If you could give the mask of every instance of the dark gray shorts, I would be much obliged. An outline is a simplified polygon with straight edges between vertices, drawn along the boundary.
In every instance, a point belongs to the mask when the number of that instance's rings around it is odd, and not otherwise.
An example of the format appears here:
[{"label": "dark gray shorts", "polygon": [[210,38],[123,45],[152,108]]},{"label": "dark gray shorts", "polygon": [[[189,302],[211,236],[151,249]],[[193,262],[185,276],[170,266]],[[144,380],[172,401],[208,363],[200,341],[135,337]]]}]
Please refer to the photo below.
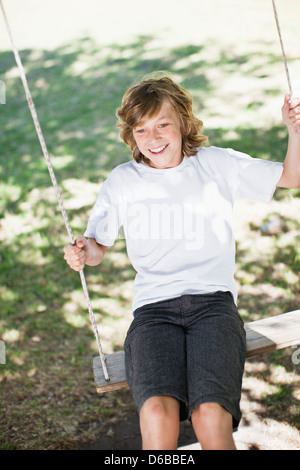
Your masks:
[{"label": "dark gray shorts", "polygon": [[167,395],[177,398],[180,402],[180,420],[189,419],[194,409],[203,403],[210,402],[219,403],[233,415],[233,428],[237,427],[241,418],[240,404],[242,381],[246,352],[246,340],[244,326],[230,292],[218,292],[207,294],[185,295],[168,300],[149,304],[138,308],[134,313],[134,319],[128,331],[125,343],[125,362],[127,379],[139,411],[146,400],[152,396]]}]

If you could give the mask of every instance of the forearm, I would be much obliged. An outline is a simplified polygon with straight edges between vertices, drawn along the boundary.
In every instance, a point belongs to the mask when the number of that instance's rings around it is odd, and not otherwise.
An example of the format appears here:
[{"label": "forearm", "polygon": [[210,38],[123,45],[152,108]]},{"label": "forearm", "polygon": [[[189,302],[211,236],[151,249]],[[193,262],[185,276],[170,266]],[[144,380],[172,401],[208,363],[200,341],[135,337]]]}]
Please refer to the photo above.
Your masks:
[{"label": "forearm", "polygon": [[283,167],[283,174],[277,186],[288,188],[300,188],[300,137],[299,133],[300,119],[300,102],[299,98],[291,100],[289,93],[285,97],[284,104],[282,108],[282,113],[283,119],[288,129],[289,133],[288,145],[287,152]]},{"label": "forearm", "polygon": [[91,266],[95,266],[101,263],[104,257],[107,247],[98,243],[97,243],[95,239],[88,239],[87,241],[88,245],[87,256],[85,262],[87,265]]},{"label": "forearm", "polygon": [[284,176],[286,184],[285,187],[294,188],[300,188],[300,136],[291,130],[290,129],[289,135],[287,152],[286,157],[284,163]]}]

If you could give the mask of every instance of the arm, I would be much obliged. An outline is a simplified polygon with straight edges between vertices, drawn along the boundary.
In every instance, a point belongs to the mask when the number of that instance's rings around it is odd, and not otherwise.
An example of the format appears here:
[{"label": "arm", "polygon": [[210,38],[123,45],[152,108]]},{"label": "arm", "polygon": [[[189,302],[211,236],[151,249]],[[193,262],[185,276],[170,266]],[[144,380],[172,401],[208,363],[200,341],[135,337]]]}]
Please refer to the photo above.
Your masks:
[{"label": "arm", "polygon": [[76,271],[79,271],[83,269],[85,264],[91,266],[95,266],[101,263],[104,257],[107,247],[98,243],[93,239],[87,239],[81,236],[76,239],[74,246],[70,244],[64,247],[64,258],[72,269]]},{"label": "arm", "polygon": [[290,104],[290,95],[286,95],[284,104],[282,111],[283,119],[288,129],[289,133],[288,147],[286,157],[283,166],[283,173],[277,185],[278,187],[289,188],[300,188],[300,99],[293,99]]}]

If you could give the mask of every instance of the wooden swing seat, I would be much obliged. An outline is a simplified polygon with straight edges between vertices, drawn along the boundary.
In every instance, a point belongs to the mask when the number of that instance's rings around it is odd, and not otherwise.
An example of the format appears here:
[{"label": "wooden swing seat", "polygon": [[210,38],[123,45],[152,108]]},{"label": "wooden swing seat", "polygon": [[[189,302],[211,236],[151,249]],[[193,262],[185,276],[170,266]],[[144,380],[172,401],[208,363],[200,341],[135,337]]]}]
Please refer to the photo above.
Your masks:
[{"label": "wooden swing seat", "polygon": [[[247,357],[252,357],[264,353],[293,346],[300,345],[300,309],[287,313],[262,319],[245,324],[247,348]],[[128,387],[125,374],[124,351],[105,356],[108,373],[110,380],[109,382],[105,380],[101,364],[99,355],[93,359],[93,367],[96,389],[99,394]]]}]

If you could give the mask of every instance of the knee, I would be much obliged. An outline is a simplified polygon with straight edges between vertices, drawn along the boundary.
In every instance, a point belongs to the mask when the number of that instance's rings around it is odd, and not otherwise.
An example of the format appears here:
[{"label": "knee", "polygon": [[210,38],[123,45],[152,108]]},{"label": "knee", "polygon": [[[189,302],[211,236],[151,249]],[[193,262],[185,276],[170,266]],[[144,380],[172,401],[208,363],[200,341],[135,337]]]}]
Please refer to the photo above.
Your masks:
[{"label": "knee", "polygon": [[155,400],[151,400],[142,407],[141,413],[142,415],[147,416],[148,420],[155,421],[165,420],[164,419],[167,415],[167,410],[163,402]]},{"label": "knee", "polygon": [[202,424],[200,425],[206,428],[206,429],[212,426],[219,426],[221,422],[225,419],[227,420],[229,414],[225,408],[217,403],[211,402],[207,402],[209,403],[204,403],[200,405],[193,411],[192,416],[192,422],[197,422]]},{"label": "knee", "polygon": [[195,432],[200,443],[203,449],[220,450],[224,449],[232,450],[236,449],[232,434],[232,416],[227,410],[217,403],[205,403],[196,408],[192,414],[192,421]]},{"label": "knee", "polygon": [[158,422],[163,421],[174,418],[179,412],[176,401],[169,397],[157,396],[159,397],[153,397],[147,400],[144,404],[141,410],[141,415],[147,418],[148,421],[153,422],[153,421]]},{"label": "knee", "polygon": [[147,400],[142,407],[140,414],[140,424],[142,429],[147,430],[153,430],[175,428],[179,425],[179,404],[175,398],[164,396],[158,396],[156,397],[152,397]]},{"label": "knee", "polygon": [[143,449],[161,449],[176,449],[179,431],[179,404],[176,399],[169,397],[162,397],[158,396],[149,398],[142,407],[140,414],[140,426],[143,444]]}]

